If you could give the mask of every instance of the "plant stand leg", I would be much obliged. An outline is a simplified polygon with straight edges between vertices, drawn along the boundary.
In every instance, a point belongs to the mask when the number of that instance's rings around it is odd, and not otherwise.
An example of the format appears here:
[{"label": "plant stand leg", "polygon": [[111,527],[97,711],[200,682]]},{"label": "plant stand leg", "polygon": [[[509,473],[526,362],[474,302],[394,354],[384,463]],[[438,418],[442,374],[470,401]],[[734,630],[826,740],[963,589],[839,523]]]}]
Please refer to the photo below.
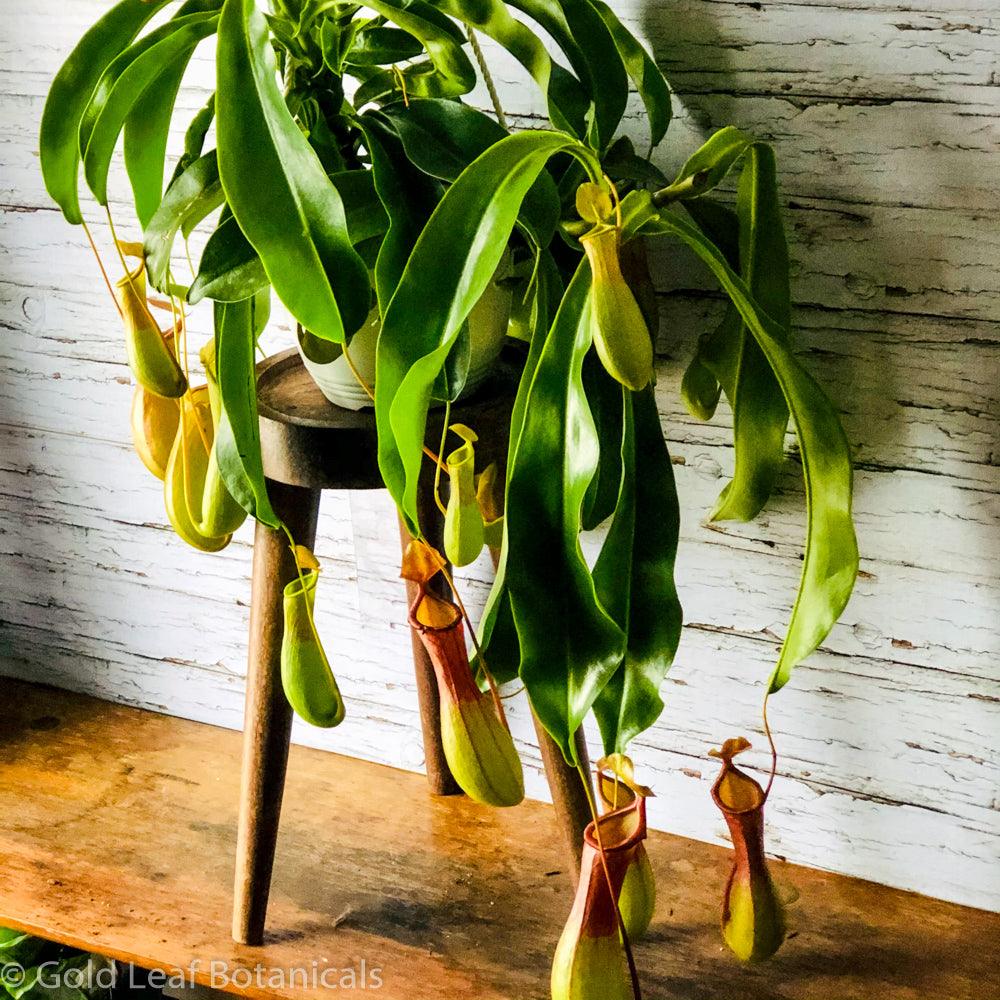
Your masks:
[{"label": "plant stand leg", "polygon": [[[583,831],[592,818],[589,802],[576,768],[567,764],[558,745],[547,732],[533,713],[533,717],[539,746],[553,802],[557,822],[563,837],[567,858],[576,876],[579,875],[583,843]],[[582,728],[575,733],[575,743],[578,756],[589,777],[590,771],[589,756]]]},{"label": "plant stand leg", "polygon": [[[254,543],[248,667],[237,844],[232,935],[237,942],[256,946],[262,944],[291,733],[292,711],[284,696],[280,674],[280,654],[283,630],[283,589],[296,575],[296,567],[285,533],[257,524]],[[314,546],[321,491],[268,482],[268,491],[274,511],[288,527],[297,544]]]}]

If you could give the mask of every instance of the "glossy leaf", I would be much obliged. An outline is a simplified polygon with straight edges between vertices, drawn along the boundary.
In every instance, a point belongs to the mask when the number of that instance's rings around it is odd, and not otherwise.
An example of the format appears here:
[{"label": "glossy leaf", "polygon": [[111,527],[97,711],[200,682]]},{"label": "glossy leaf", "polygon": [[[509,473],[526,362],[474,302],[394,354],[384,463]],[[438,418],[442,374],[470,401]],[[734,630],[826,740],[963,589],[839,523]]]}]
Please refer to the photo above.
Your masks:
[{"label": "glossy leaf", "polygon": [[[511,414],[507,467],[511,467],[521,434],[528,395],[536,367],[563,290],[559,272],[549,251],[539,251],[535,276],[530,290],[531,302],[529,313],[530,343]],[[505,519],[501,547],[494,580],[481,620],[479,638],[481,648],[490,672],[497,683],[504,683],[518,676],[520,664],[520,646],[511,608],[507,577],[508,548]],[[474,664],[481,673],[481,665],[476,657]]]},{"label": "glossy leaf", "polygon": [[273,528],[280,528],[280,522],[269,503],[262,464],[256,392],[254,300],[246,300],[238,303],[216,303],[215,308],[215,344],[221,412],[215,447],[219,470],[232,496],[251,516]]},{"label": "glossy leaf", "polygon": [[162,198],[167,140],[177,94],[189,61],[190,53],[183,55],[166,67],[135,103],[124,124],[124,161],[131,184],[136,213],[140,226],[144,228],[152,217]]},{"label": "glossy leaf", "polygon": [[[425,173],[444,181],[453,182],[469,164],[493,145],[509,135],[495,120],[475,109],[455,101],[425,99],[413,101],[407,106],[394,105],[380,110],[380,116],[391,123],[411,163]],[[549,172],[542,172],[525,197],[518,221],[537,246],[547,246],[554,235],[561,209],[557,190]]]},{"label": "glossy leaf", "polygon": [[664,705],[658,691],[676,652],[683,618],[673,575],[679,535],[679,507],[671,461],[664,439],[652,389],[640,393],[623,392],[624,431],[621,447],[622,476],[617,510],[592,574],[600,602],[628,637],[623,661],[593,704],[606,753],[624,752],[630,741],[656,721]]},{"label": "glossy leaf", "polygon": [[529,15],[548,33],[564,52],[590,99],[589,124],[589,140],[596,149],[604,149],[609,145],[625,111],[628,95],[628,79],[613,36],[605,19],[590,0],[509,0],[510,5]]},{"label": "glossy leaf", "polygon": [[715,275],[761,348],[780,385],[794,423],[803,466],[808,518],[805,558],[800,585],[782,649],[770,682],[772,692],[786,683],[794,667],[819,647],[848,602],[858,570],[858,549],[851,515],[852,471],[849,445],[835,409],[813,378],[804,369],[787,346],[784,328],[760,309],[745,282],[731,268],[720,251],[694,225],[665,209],[644,225],[642,231],[650,235],[669,234],[677,236],[697,254]]},{"label": "glossy leaf", "polygon": [[583,380],[589,407],[595,422],[600,450],[598,469],[588,487],[584,502],[582,520],[584,530],[592,530],[613,514],[618,504],[622,475],[623,413],[621,385],[608,375],[595,353],[589,353],[584,361]]},{"label": "glossy leaf", "polygon": [[455,36],[454,29],[431,4],[412,0],[365,0],[365,6],[374,10],[420,41],[430,60],[404,67],[400,70],[406,82],[407,93],[416,97],[435,97],[456,96],[467,93],[476,85],[475,69],[462,48],[464,39]]},{"label": "glossy leaf", "polygon": [[580,147],[566,135],[537,130],[511,136],[494,145],[465,170],[445,194],[417,242],[385,315],[378,348],[375,408],[379,434],[379,462],[384,481],[413,530],[418,531],[416,498],[426,416],[433,386],[463,323],[489,283],[504,252],[523,199],[553,153]]},{"label": "glossy leaf", "polygon": [[542,42],[526,25],[512,16],[503,0],[436,0],[440,9],[492,38],[508,51],[529,73],[547,99],[549,114],[553,126],[581,138],[586,132],[585,118],[589,105],[587,94],[576,78],[551,59]]},{"label": "glossy leaf", "polygon": [[188,291],[187,301],[193,305],[207,297],[216,301],[235,302],[249,298],[268,285],[268,279],[256,250],[249,244],[235,218],[225,209],[222,218],[206,243],[199,265],[198,271]]},{"label": "glossy leaf", "polygon": [[[733,410],[735,465],[733,480],[723,489],[712,515],[713,520],[735,519],[748,522],[757,515],[770,497],[784,462],[784,440],[789,411],[774,373],[756,340],[740,325],[738,360],[733,387],[727,390]],[[790,323],[790,297],[788,252],[781,220],[774,155],[769,145],[755,144],[747,152],[737,196],[740,248],[740,272],[758,304],[785,332],[787,342]]]},{"label": "glossy leaf", "polygon": [[99,82],[81,127],[81,144],[84,150],[83,161],[85,178],[99,204],[106,205],[108,172],[118,138],[133,107],[146,90],[158,80],[164,68],[188,59],[198,42],[216,32],[218,16],[210,12],[192,14],[168,22],[141,39],[118,57]]},{"label": "glossy leaf", "polygon": [[379,252],[375,268],[375,286],[381,313],[385,314],[416,241],[441,197],[443,189],[440,184],[416,168],[407,157],[399,140],[391,126],[377,114],[368,113],[359,120],[372,163],[374,186],[389,221],[388,229]]},{"label": "glossy leaf", "polygon": [[85,33],[56,75],[49,90],[42,116],[39,143],[41,167],[46,188],[71,224],[82,223],[78,195],[78,179],[80,158],[79,127],[98,81],[107,67],[129,44],[147,22],[166,4],[167,0],[123,0],[105,14]]},{"label": "glossy leaf", "polygon": [[179,230],[204,218],[221,205],[225,199],[220,181],[216,154],[214,150],[197,159],[186,171],[171,184],[144,232],[144,248],[149,279],[153,286],[162,291],[166,289],[173,245]]},{"label": "glossy leaf", "polygon": [[220,176],[228,202],[246,237],[259,254],[275,292],[298,321],[316,336],[340,343],[362,324],[369,311],[370,293],[367,269],[350,242],[342,200],[287,108],[276,75],[276,66],[265,20],[252,0],[226,0],[220,21],[217,63],[217,139]]},{"label": "glossy leaf", "polygon": [[351,47],[346,56],[346,63],[354,65],[388,65],[414,58],[422,54],[423,46],[411,33],[395,28],[375,26],[358,31]]},{"label": "glossy leaf", "polygon": [[215,94],[213,93],[205,104],[193,117],[185,133],[184,142],[184,150],[178,160],[168,186],[172,185],[186,170],[193,163],[202,155],[207,134],[214,120],[215,114]]},{"label": "glossy leaf", "polygon": [[670,188],[680,198],[698,197],[721,183],[733,167],[738,163],[754,140],[735,127],[728,126],[714,133],[685,163]]},{"label": "glossy leaf", "polygon": [[583,360],[592,343],[589,310],[590,276],[586,263],[581,263],[562,301],[538,361],[527,398],[520,437],[508,476],[506,523],[509,564],[519,569],[506,577],[521,650],[520,674],[538,719],[561,748],[567,761],[576,762],[574,735],[622,659],[626,636],[598,602],[594,582],[580,547],[581,509],[585,493],[598,465],[598,440],[581,381]]},{"label": "glossy leaf", "polygon": [[651,147],[658,145],[665,135],[672,117],[671,92],[667,83],[654,60],[644,47],[621,22],[610,6],[601,0],[589,0],[607,24],[626,71],[636,88],[645,107],[649,126]]}]

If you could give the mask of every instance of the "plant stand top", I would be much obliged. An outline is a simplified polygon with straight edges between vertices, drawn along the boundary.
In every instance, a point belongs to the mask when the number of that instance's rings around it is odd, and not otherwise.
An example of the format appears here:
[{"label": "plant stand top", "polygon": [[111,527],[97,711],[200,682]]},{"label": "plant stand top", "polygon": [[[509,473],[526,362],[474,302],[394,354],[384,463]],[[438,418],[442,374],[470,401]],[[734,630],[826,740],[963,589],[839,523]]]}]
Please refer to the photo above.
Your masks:
[{"label": "plant stand top", "polygon": [[[360,489],[383,488],[377,464],[377,439],[374,412],[370,407],[356,412],[331,404],[322,394],[303,365],[296,349],[289,349],[258,364],[258,402],[265,473],[271,480],[312,489]],[[477,455],[483,463],[505,459],[508,421],[517,383],[514,369],[501,361],[496,372],[469,398],[452,406],[452,420],[468,423],[481,435]],[[433,410],[428,421],[429,440],[439,438],[444,409]]]},{"label": "plant stand top", "polygon": [[[251,970],[259,963],[266,969],[379,966],[384,986],[371,994],[386,1000],[547,1000],[550,958],[572,891],[547,806],[532,802],[498,812],[457,797],[429,797],[422,776],[305,748],[293,747],[267,935],[260,949],[232,943],[229,932],[240,747],[240,734],[5,679],[5,726],[0,753],[0,922],[154,968],[186,969],[196,960],[196,979],[208,985],[213,961]],[[729,862],[726,850],[655,832],[648,848],[662,894],[650,935],[636,952],[652,1000],[739,997],[743,1000],[899,1000],[916,996],[968,1000],[996,1000],[995,952],[1000,916],[805,868],[776,863],[774,875],[802,893],[790,914],[796,935],[769,965],[744,969],[722,948],[716,916]],[[331,996],[309,986],[271,986],[266,983],[228,989],[257,997]]]}]

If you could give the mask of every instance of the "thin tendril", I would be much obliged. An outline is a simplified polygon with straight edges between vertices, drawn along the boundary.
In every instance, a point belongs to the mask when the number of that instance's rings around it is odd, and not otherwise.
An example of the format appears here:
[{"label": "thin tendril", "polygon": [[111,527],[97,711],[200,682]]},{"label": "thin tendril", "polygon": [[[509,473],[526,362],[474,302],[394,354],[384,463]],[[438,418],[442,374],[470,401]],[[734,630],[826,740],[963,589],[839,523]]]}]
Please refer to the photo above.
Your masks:
[{"label": "thin tendril", "polygon": [[776,775],[777,765],[777,752],[776,747],[769,724],[767,713],[771,691],[769,689],[763,701],[762,712],[762,718],[764,731],[771,751],[771,766],[769,778],[764,793],[765,800],[767,799],[774,781]]},{"label": "thin tendril", "polygon": [[467,27],[467,36],[485,82],[498,122],[504,129],[508,129],[508,123],[500,101],[499,96],[477,37],[471,25]]},{"label": "thin tendril", "polygon": [[593,789],[590,783],[589,776],[581,761],[576,760],[576,768],[584,789],[593,822],[599,855],[608,890],[613,904],[629,971],[634,1000],[642,1000],[641,986],[630,942],[622,914],[614,893],[613,883],[607,863],[606,850],[603,843]]},{"label": "thin tendril", "polygon": [[102,276],[119,316],[123,317],[123,310],[116,295],[90,230],[85,221],[82,221],[82,226],[100,270]]},{"label": "thin tendril", "polygon": [[440,571],[449,587],[458,606],[461,615],[469,631],[472,643],[480,664],[481,669],[486,678],[491,691],[495,707],[502,722],[509,728],[498,688],[490,670],[477,636],[476,631],[460,594],[455,584],[453,576],[446,566],[442,566]]},{"label": "thin tendril", "polygon": [[[447,509],[441,499],[440,492],[440,483],[442,468],[441,461],[435,463],[435,472],[433,486],[433,495],[436,506],[443,517],[447,517]],[[438,452],[439,456],[444,454],[447,436],[450,420],[450,414],[451,400],[445,400],[445,411],[440,442]]]}]

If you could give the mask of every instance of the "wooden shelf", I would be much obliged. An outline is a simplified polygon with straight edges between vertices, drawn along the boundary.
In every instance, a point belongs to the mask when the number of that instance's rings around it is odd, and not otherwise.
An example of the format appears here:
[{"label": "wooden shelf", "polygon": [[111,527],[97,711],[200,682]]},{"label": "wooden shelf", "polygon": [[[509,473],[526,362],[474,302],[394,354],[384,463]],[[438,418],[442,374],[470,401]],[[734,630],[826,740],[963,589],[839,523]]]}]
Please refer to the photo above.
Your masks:
[{"label": "wooden shelf", "polygon": [[[240,734],[6,679],[0,745],[0,922],[152,968],[187,970],[196,959],[198,982],[210,983],[212,961],[251,970],[259,963],[276,982],[275,970],[377,967],[384,985],[373,994],[387,1000],[546,1000],[548,966],[572,893],[548,807],[533,802],[505,812],[481,808],[462,798],[431,799],[422,777],[296,746],[292,751],[266,943],[261,949],[235,945],[229,936]],[[655,833],[648,844],[661,895],[652,931],[636,952],[649,1000],[911,1000],[991,1000],[1000,996],[995,976],[1000,917],[864,882],[777,863],[775,876],[800,891],[789,917],[797,933],[770,964],[741,968],[721,946],[717,925],[719,901],[729,862],[725,849]],[[281,988],[230,983],[230,990],[252,996],[310,996],[325,992],[299,983]]]}]

